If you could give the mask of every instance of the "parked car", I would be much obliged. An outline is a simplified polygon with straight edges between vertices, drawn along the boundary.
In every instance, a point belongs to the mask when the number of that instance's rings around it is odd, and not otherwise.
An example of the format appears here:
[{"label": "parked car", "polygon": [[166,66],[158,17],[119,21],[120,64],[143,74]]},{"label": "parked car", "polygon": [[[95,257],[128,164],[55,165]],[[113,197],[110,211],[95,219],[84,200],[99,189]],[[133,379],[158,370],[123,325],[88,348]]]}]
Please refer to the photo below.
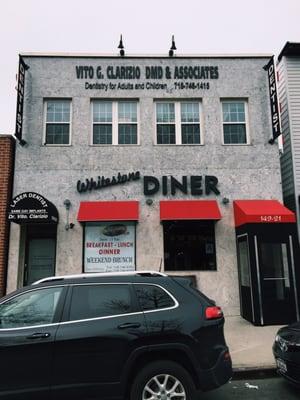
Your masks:
[{"label": "parked car", "polygon": [[300,385],[300,323],[298,322],[279,329],[278,333],[277,333],[273,347],[273,352],[276,362],[277,369],[278,373],[291,382],[295,384]]},{"label": "parked car", "polygon": [[215,388],[227,382],[232,376],[231,358],[223,334],[224,317],[222,311],[215,303],[193,287],[189,279],[169,276],[156,272],[137,272],[133,273],[91,274],[47,278],[13,293],[0,300],[0,350],[1,354],[0,379],[0,398],[15,399],[65,399],[74,398],[103,400],[107,398],[138,400],[158,399],[165,400],[190,400],[196,398],[197,392]]}]

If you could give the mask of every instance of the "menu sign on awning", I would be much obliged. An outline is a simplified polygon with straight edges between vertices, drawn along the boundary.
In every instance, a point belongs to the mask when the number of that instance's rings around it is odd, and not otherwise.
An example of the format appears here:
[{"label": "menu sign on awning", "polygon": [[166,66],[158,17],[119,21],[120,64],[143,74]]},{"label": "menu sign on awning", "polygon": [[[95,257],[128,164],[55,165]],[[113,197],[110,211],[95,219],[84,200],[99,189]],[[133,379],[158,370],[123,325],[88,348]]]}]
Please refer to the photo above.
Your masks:
[{"label": "menu sign on awning", "polygon": [[133,222],[116,223],[112,222],[101,222],[96,223],[87,223],[85,227],[84,260],[84,272],[114,272],[131,271],[135,270],[135,223]]},{"label": "menu sign on awning", "polygon": [[33,192],[25,192],[20,194],[13,198],[9,206],[8,211],[8,220],[19,224],[38,223],[58,223],[58,212],[55,206],[49,201],[41,195],[37,193]]}]

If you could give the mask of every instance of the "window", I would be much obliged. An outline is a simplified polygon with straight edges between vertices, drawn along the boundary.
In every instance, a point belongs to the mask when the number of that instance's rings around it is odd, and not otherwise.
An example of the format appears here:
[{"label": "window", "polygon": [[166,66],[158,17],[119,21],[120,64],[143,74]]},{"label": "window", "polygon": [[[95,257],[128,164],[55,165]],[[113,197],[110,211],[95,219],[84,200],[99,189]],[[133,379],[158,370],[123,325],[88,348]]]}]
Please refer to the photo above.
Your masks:
[{"label": "window", "polygon": [[200,125],[200,102],[156,102],[156,126],[157,144],[201,144]]},{"label": "window", "polygon": [[166,293],[166,291],[159,287],[152,285],[138,285],[134,285],[139,301],[141,307],[143,311],[160,309],[164,308],[173,307],[175,304],[174,300]]},{"label": "window", "polygon": [[63,288],[61,287],[42,289],[30,291],[13,298],[0,305],[0,329],[16,328],[39,325],[48,324],[53,322],[58,302]]},{"label": "window", "polygon": [[248,144],[247,124],[246,105],[247,105],[245,101],[223,101],[222,104],[223,126],[223,136],[224,144]]},{"label": "window", "polygon": [[84,236],[84,272],[122,272],[135,270],[135,222],[115,221],[117,222],[86,222]]},{"label": "window", "polygon": [[128,145],[133,144],[138,144],[138,131],[137,108],[137,101],[120,101],[116,102],[108,101],[100,101],[96,100],[92,102],[93,118],[93,137],[92,142],[93,144],[112,145],[124,144]]},{"label": "window", "polygon": [[70,126],[71,104],[71,100],[47,100],[45,103],[45,112],[46,116],[45,121],[45,139],[44,144],[49,145],[70,145]]},{"label": "window", "polygon": [[116,285],[110,284],[104,284],[100,285],[86,285],[76,286],[73,288],[69,320],[77,320],[110,316],[125,314],[134,311],[131,302],[130,286],[125,284],[120,284]]},{"label": "window", "polygon": [[215,222],[210,220],[192,221],[185,220],[187,221],[168,221],[164,222],[164,256],[165,270],[169,271],[204,270],[216,270],[215,228]]}]

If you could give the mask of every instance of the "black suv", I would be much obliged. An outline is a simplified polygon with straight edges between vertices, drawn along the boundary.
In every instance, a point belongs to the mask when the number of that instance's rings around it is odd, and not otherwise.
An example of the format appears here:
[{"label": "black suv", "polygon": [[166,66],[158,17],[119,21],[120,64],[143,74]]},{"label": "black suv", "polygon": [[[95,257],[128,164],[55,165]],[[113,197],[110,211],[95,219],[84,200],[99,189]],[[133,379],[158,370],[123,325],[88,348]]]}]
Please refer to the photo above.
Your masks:
[{"label": "black suv", "polygon": [[231,358],[223,334],[224,317],[220,308],[212,301],[194,288],[189,279],[165,275],[161,273],[137,271],[133,273],[101,274],[83,274],[75,276],[53,277],[42,280],[2,298],[0,304],[0,398],[15,399],[84,399],[177,400],[190,400],[196,398],[197,392],[215,388],[227,382],[232,376]]}]

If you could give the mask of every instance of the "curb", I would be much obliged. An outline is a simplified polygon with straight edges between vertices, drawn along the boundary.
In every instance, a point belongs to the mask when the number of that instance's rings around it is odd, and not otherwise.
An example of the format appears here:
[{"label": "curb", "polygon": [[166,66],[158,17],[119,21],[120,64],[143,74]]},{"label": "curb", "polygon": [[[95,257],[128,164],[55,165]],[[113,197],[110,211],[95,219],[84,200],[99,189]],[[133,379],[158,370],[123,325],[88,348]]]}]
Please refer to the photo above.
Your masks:
[{"label": "curb", "polygon": [[256,368],[239,368],[233,369],[233,375],[232,380],[257,379],[261,379],[278,377],[279,376],[276,371],[276,367],[258,367]]}]

